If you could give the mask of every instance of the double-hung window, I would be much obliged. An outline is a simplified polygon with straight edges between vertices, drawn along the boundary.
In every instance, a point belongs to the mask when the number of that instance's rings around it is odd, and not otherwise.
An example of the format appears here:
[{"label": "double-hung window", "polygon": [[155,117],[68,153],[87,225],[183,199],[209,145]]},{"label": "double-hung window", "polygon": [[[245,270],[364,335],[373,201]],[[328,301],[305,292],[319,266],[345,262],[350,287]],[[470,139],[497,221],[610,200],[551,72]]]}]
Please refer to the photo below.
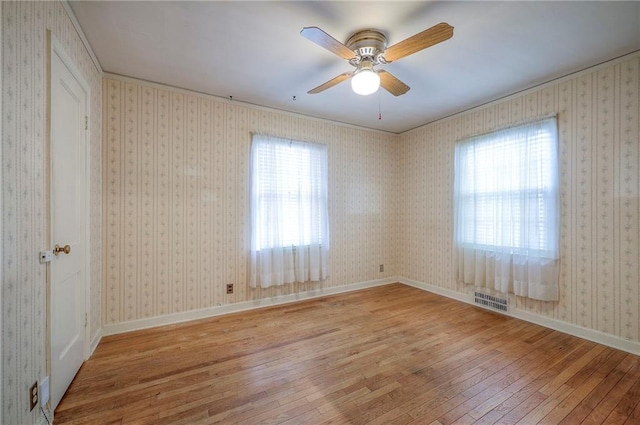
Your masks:
[{"label": "double-hung window", "polygon": [[295,141],[259,134],[255,134],[252,139],[251,156],[251,262],[250,285],[265,287],[295,282],[320,281],[328,276],[329,231],[327,197],[327,149],[325,145]]},{"label": "double-hung window", "polygon": [[454,230],[457,281],[466,283],[490,287],[499,291],[544,300],[558,300],[559,195],[557,123],[555,117],[459,141],[455,147]]}]

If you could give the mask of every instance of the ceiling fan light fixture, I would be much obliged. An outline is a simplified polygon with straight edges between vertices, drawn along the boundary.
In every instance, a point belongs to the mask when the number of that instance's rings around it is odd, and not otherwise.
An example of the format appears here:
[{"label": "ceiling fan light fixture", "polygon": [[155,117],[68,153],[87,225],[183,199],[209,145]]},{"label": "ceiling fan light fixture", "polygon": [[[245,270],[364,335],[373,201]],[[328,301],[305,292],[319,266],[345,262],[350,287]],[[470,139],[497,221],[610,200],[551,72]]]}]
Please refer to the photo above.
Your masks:
[{"label": "ceiling fan light fixture", "polygon": [[343,44],[318,27],[304,27],[301,31],[301,35],[319,46],[348,61],[348,63],[357,69],[353,72],[345,72],[309,91],[308,94],[317,94],[350,78],[353,92],[362,95],[372,94],[377,91],[380,85],[395,97],[404,94],[411,88],[390,73],[382,69],[378,73],[373,69],[374,65],[390,63],[447,40],[453,36],[453,27],[444,21],[387,48],[387,39],[384,33],[375,29],[365,29],[356,32]]},{"label": "ceiling fan light fixture", "polygon": [[362,95],[368,95],[376,92],[380,85],[380,78],[373,68],[373,64],[369,61],[366,60],[361,63],[351,79],[352,90],[357,94]]}]

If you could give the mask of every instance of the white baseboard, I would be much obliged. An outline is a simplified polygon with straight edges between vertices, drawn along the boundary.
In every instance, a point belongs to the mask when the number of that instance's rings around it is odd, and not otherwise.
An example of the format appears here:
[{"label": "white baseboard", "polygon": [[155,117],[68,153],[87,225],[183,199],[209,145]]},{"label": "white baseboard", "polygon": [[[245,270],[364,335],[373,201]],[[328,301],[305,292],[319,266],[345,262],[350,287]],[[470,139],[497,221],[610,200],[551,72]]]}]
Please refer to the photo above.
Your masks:
[{"label": "white baseboard", "polygon": [[[629,340],[599,331],[582,327],[574,324],[555,319],[542,316],[523,310],[511,307],[508,313],[498,312],[497,313],[523,320],[542,326],[601,344],[627,352],[636,355],[640,355],[640,341]],[[468,294],[463,293],[429,284],[404,278],[398,278],[398,282],[410,286],[450,298],[470,304],[475,306]]]},{"label": "white baseboard", "polygon": [[463,302],[470,303],[469,297],[465,294],[460,292],[444,288],[429,284],[408,279],[404,278],[399,278],[397,282],[410,286],[440,295],[450,298],[458,300]]},{"label": "white baseboard", "polygon": [[[53,414],[49,409],[48,407],[45,408],[46,414],[47,416],[43,415],[42,412],[41,412],[37,425],[49,425],[54,422],[53,421]],[[37,408],[40,409],[40,405],[38,404]]]},{"label": "white baseboard", "polygon": [[103,335],[103,333],[102,329],[99,329],[93,337],[90,342],[89,351],[87,358],[88,358],[93,354],[99,343]]},{"label": "white baseboard", "polygon": [[555,330],[585,339],[614,348],[636,355],[640,355],[640,342],[627,339],[595,330],[572,324],[559,320],[542,316],[523,310],[514,308],[512,312],[511,316]]},{"label": "white baseboard", "polygon": [[[92,338],[90,350],[91,355],[103,336],[116,334],[178,323],[210,317],[302,301],[320,297],[359,290],[398,282],[413,287],[453,299],[475,306],[468,294],[401,277],[391,277],[383,279],[368,281],[331,288],[324,288],[298,293],[195,310],[107,325]],[[640,356],[640,341],[629,340],[555,319],[546,317],[516,308],[510,308],[509,312],[502,314],[595,342]]]},{"label": "white baseboard", "polygon": [[304,292],[225,305],[164,315],[114,324],[104,325],[100,337],[149,328],[194,320],[266,307],[302,301],[320,297],[359,290],[399,282],[399,277],[388,278],[362,282],[331,288],[321,288]]}]

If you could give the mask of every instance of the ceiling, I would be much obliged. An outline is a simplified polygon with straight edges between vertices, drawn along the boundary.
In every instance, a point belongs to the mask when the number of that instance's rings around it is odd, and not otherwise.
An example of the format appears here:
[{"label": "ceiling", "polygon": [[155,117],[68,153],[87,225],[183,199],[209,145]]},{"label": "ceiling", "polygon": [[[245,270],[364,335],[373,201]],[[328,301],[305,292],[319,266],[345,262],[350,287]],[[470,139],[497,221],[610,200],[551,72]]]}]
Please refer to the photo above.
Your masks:
[{"label": "ceiling", "polygon": [[[249,103],[384,131],[400,133],[461,111],[640,49],[640,2],[544,2],[426,1],[422,2],[264,1],[162,2],[70,1],[71,6],[104,71],[204,93]],[[383,31],[392,45],[440,22],[447,22],[455,28],[453,38],[390,64],[377,67],[393,74],[411,87],[408,93],[397,98],[383,90],[368,96],[361,96],[352,92],[349,81],[318,94],[310,95],[306,92],[343,72],[354,70],[349,63],[301,36],[299,31],[306,26],[318,26],[344,44],[357,29],[374,28]]]}]

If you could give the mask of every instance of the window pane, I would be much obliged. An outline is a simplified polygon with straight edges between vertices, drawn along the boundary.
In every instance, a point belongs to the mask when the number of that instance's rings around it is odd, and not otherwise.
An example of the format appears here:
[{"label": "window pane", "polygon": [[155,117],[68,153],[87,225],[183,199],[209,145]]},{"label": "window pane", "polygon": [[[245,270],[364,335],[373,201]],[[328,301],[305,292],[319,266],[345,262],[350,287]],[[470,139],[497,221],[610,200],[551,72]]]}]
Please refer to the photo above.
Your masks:
[{"label": "window pane", "polygon": [[529,250],[557,252],[557,204],[558,184],[557,161],[557,134],[555,118],[472,138],[458,143],[456,147],[455,193],[456,205],[456,242],[463,245],[499,248],[520,252]]},{"label": "window pane", "polygon": [[326,146],[258,136],[254,138],[252,149],[252,187],[254,226],[254,241],[256,249],[290,246],[297,246],[326,243],[328,237],[325,224],[327,219],[326,208]]}]

